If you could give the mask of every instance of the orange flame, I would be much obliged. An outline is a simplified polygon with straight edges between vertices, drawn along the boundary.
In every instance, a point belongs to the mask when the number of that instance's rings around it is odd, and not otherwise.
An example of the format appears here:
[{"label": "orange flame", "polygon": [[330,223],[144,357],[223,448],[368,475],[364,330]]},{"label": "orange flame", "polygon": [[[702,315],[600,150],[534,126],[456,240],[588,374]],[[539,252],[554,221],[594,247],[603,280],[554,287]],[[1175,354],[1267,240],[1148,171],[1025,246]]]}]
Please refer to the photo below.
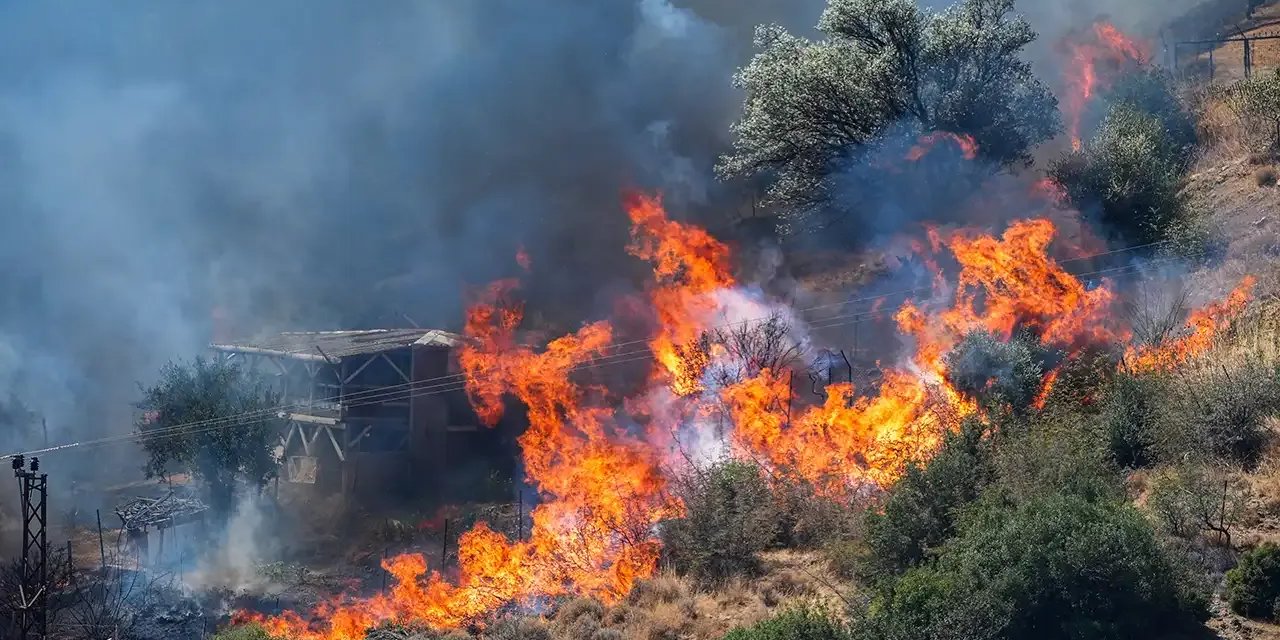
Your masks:
[{"label": "orange flame", "polygon": [[1099,90],[1103,90],[1111,86],[1121,70],[1133,66],[1145,64],[1150,58],[1149,46],[1125,34],[1114,25],[1103,20],[1094,24],[1088,37],[1066,43],[1070,59],[1067,68],[1066,84],[1069,92],[1062,103],[1073,149],[1078,151],[1082,148],[1081,133],[1081,123],[1084,112]]},{"label": "orange flame", "polygon": [[571,372],[603,352],[613,337],[608,323],[595,323],[549,343],[541,354],[515,343],[514,332],[521,319],[521,310],[499,304],[514,284],[501,281],[490,288],[486,301],[474,306],[468,314],[467,333],[471,341],[460,354],[470,396],[482,418],[491,424],[501,417],[503,394],[512,393],[527,405],[529,427],[519,440],[528,477],[538,489],[543,501],[531,512],[532,528],[527,541],[511,541],[482,523],[459,538],[457,578],[451,583],[429,568],[421,554],[400,555],[382,562],[396,583],[389,592],[366,599],[346,599],[318,607],[315,626],[293,613],[260,620],[270,634],[301,640],[351,640],[364,637],[365,630],[386,621],[412,622],[438,628],[455,627],[511,601],[567,594],[587,595],[611,603],[627,593],[635,580],[653,573],[660,548],[651,535],[652,524],[677,512],[677,506],[664,496],[665,483],[650,449],[616,427],[599,389],[582,387],[571,380]]},{"label": "orange flame", "polygon": [[702,377],[710,357],[700,349],[698,343],[703,331],[713,323],[718,306],[711,294],[736,284],[730,269],[729,248],[700,227],[669,220],[659,198],[637,194],[628,197],[625,206],[632,222],[632,240],[627,249],[632,255],[652,263],[656,282],[649,293],[658,321],[658,332],[649,346],[669,378],[669,385],[677,395],[687,396],[703,391]]},{"label": "orange flame", "polygon": [[918,161],[930,153],[940,142],[949,141],[955,144],[966,160],[972,160],[977,157],[978,149],[977,143],[973,137],[967,134],[959,134],[943,131],[939,131],[919,136],[917,143],[908,152],[904,159],[913,162]]},{"label": "orange flame", "polygon": [[1206,352],[1212,346],[1215,336],[1228,327],[1244,309],[1252,298],[1252,291],[1257,279],[1247,275],[1223,300],[1211,303],[1190,313],[1184,325],[1186,332],[1182,335],[1157,345],[1130,346],[1126,349],[1124,364],[1130,371],[1169,371]]},{"label": "orange flame", "polygon": [[[1042,343],[1071,351],[1090,343],[1127,341],[1130,333],[1110,318],[1114,295],[1106,288],[1088,289],[1048,254],[1056,230],[1048,219],[1016,221],[999,236],[963,231],[946,234],[929,230],[932,251],[949,250],[959,267],[957,283],[945,304],[905,302],[895,316],[899,329],[916,341],[910,366],[885,370],[879,385],[859,393],[851,382],[828,384],[822,403],[796,406],[787,371],[769,370],[707,393],[704,370],[725,351],[699,342],[724,315],[721,293],[734,286],[728,248],[699,227],[669,220],[658,198],[634,195],[626,203],[633,226],[629,252],[652,263],[656,281],[649,289],[658,326],[650,345],[656,366],[651,382],[673,389],[679,404],[699,411],[718,401],[732,420],[732,445],[785,474],[808,482],[823,495],[845,497],[870,486],[887,486],[901,476],[907,464],[929,458],[946,433],[978,409],[974,400],[963,396],[948,383],[945,355],[971,331],[983,330],[1006,339],[1019,327],[1033,328]],[[504,396],[513,395],[527,407],[528,427],[519,440],[528,477],[540,494],[528,540],[511,541],[482,523],[459,538],[457,573],[447,580],[419,554],[400,555],[382,562],[395,581],[392,590],[366,599],[342,598],[319,606],[310,620],[291,612],[268,618],[253,615],[271,634],[301,640],[355,640],[376,624],[394,620],[448,629],[479,618],[510,602],[526,602],[541,596],[584,595],[614,603],[638,580],[653,573],[660,548],[652,530],[661,520],[679,515],[683,507],[667,495],[654,425],[644,440],[621,428],[615,419],[618,402],[601,387],[583,383],[581,368],[609,352],[614,333],[609,323],[593,322],[537,351],[517,341],[523,309],[509,301],[517,283],[495,282],[468,312],[465,332],[469,340],[459,354],[469,398],[483,420],[492,426],[502,417]],[[1187,321],[1192,334],[1176,342],[1179,352],[1193,352],[1248,300],[1251,277],[1224,301],[1201,309]],[[1048,373],[1035,404],[1042,407],[1058,375]],[[1166,363],[1165,357],[1135,349],[1131,361]],[[942,270],[931,260],[938,296],[945,292]]]}]

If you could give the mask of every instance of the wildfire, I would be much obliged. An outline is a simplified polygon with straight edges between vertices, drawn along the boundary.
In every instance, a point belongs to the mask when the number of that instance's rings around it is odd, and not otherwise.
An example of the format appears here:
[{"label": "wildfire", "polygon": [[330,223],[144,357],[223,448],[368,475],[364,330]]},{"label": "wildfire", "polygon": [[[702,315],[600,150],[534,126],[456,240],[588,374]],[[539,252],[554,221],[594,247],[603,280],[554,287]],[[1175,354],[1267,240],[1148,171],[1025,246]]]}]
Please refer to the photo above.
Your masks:
[{"label": "wildfire", "polygon": [[1223,300],[1211,303],[1190,313],[1184,325],[1185,332],[1180,336],[1156,345],[1130,346],[1125,352],[1124,365],[1131,371],[1169,371],[1199,355],[1204,353],[1212,346],[1215,336],[1228,327],[1243,310],[1251,299],[1256,279],[1252,276],[1246,276]]},{"label": "wildfire", "polygon": [[294,613],[259,620],[270,634],[300,640],[352,640],[363,637],[367,629],[389,620],[412,622],[438,628],[454,627],[512,601],[520,602],[535,596],[586,595],[611,603],[627,593],[635,580],[653,573],[660,548],[650,534],[653,524],[678,512],[664,494],[665,483],[650,449],[618,428],[601,389],[582,387],[570,379],[572,371],[602,353],[613,337],[608,323],[595,323],[549,343],[541,353],[517,344],[513,334],[522,317],[520,308],[501,304],[515,283],[499,282],[468,313],[467,334],[472,340],[459,354],[470,396],[481,417],[491,424],[501,416],[503,395],[512,393],[528,407],[528,428],[519,440],[528,477],[539,490],[542,502],[531,512],[532,526],[528,541],[511,541],[482,523],[459,538],[457,578],[451,582],[429,569],[422,554],[405,554],[384,561],[383,568],[391,574],[396,584],[387,594],[329,603],[317,609],[315,626]]},{"label": "wildfire", "polygon": [[632,240],[627,249],[630,254],[650,262],[654,268],[655,283],[649,293],[658,324],[658,330],[650,345],[655,357],[667,372],[670,386],[677,395],[687,396],[703,391],[702,377],[710,358],[698,345],[703,331],[717,322],[716,313],[720,309],[712,294],[733,286],[735,281],[731,273],[729,248],[703,229],[668,219],[659,198],[636,194],[628,197],[625,205],[632,224]]},{"label": "wildfire", "polygon": [[[585,379],[584,366],[609,353],[615,334],[609,322],[593,322],[536,350],[518,340],[523,308],[512,302],[516,281],[494,282],[468,312],[465,332],[469,340],[459,353],[468,396],[480,417],[491,426],[502,417],[505,396],[514,396],[527,407],[528,427],[519,440],[528,479],[540,493],[528,539],[512,541],[482,523],[459,538],[456,570],[447,578],[419,554],[402,554],[382,562],[395,584],[388,592],[365,598],[345,597],[319,606],[308,619],[291,612],[268,618],[253,616],[273,635],[300,640],[356,640],[377,624],[394,621],[448,629],[479,619],[505,605],[550,596],[583,595],[614,603],[654,570],[660,549],[653,532],[658,522],[681,514],[682,507],[667,494],[663,467],[667,454],[655,439],[653,423],[641,435],[620,426],[620,410],[659,421],[717,411],[730,418],[732,446],[786,476],[805,481],[823,495],[842,497],[896,481],[909,463],[926,460],[963,418],[979,410],[974,399],[963,396],[948,381],[945,355],[977,329],[1006,340],[1019,329],[1030,329],[1044,345],[1069,352],[1093,343],[1123,344],[1130,334],[1112,318],[1113,294],[1106,286],[1090,289],[1062,268],[1048,252],[1057,230],[1048,219],[1015,221],[999,236],[968,231],[930,231],[927,263],[936,273],[932,300],[905,302],[894,316],[899,330],[915,342],[910,362],[883,370],[879,383],[861,391],[850,382],[830,382],[820,403],[797,402],[786,363],[760,368],[728,382],[705,373],[729,352],[721,344],[707,344],[735,287],[728,247],[697,226],[669,220],[657,197],[632,196],[625,203],[633,225],[628,252],[653,264],[654,282],[648,289],[657,328],[650,342],[655,367],[648,391],[670,389],[677,412],[644,407],[650,394],[620,399]],[[1188,335],[1156,348],[1130,349],[1129,366],[1170,367],[1200,350],[1247,303],[1254,281],[1249,277],[1226,299],[1191,314]],[[946,251],[959,269],[950,288],[934,255]],[[1058,375],[1048,372],[1033,406],[1043,406]]]},{"label": "wildfire", "polygon": [[1123,70],[1145,64],[1150,58],[1149,46],[1125,34],[1114,25],[1105,21],[1097,21],[1086,35],[1077,40],[1070,40],[1065,43],[1070,60],[1067,66],[1066,87],[1068,92],[1063,101],[1063,108],[1073,149],[1080,150],[1082,146],[1081,135],[1081,125],[1085,110],[1100,90],[1108,89]]},{"label": "wildfire", "polygon": [[960,151],[965,160],[972,160],[977,157],[978,147],[977,143],[972,136],[965,134],[958,134],[944,131],[940,131],[923,135],[918,138],[917,142],[908,152],[905,158],[909,161],[914,162],[918,161],[933,151],[936,146],[945,141],[953,143]]}]

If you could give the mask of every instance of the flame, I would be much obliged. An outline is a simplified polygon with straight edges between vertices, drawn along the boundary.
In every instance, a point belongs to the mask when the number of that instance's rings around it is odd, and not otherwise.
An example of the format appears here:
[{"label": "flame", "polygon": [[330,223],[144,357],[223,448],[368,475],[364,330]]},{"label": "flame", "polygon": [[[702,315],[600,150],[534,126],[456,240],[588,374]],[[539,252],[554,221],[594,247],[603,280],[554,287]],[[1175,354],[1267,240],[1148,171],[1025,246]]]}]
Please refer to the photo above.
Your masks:
[{"label": "flame", "polygon": [[[1043,344],[1072,349],[1094,342],[1126,339],[1128,334],[1109,320],[1114,297],[1107,288],[1089,290],[1051,258],[1047,251],[1056,231],[1051,221],[1040,219],[1015,222],[999,237],[960,231],[945,237],[935,229],[928,232],[931,246],[948,249],[961,267],[950,307],[934,310],[907,300],[895,316],[900,330],[917,341],[911,371],[888,370],[875,394],[859,396],[851,384],[829,384],[825,403],[790,413],[791,389],[784,379],[771,371],[728,388],[722,394],[733,418],[737,443],[751,455],[811,483],[821,494],[846,496],[869,483],[886,487],[899,477],[908,463],[927,459],[939,445],[944,432],[957,428],[963,418],[977,411],[975,400],[965,397],[948,382],[944,358],[969,332],[981,329],[1008,340],[1017,327],[1034,328]],[[1034,406],[1042,407],[1058,374],[1049,373]]]},{"label": "flame", "polygon": [[[456,571],[447,579],[419,554],[402,554],[382,562],[395,584],[388,592],[365,598],[343,597],[318,606],[308,619],[290,611],[275,617],[239,616],[261,622],[271,635],[301,640],[355,640],[380,623],[394,621],[444,629],[475,621],[509,603],[527,603],[546,596],[583,595],[611,603],[626,595],[636,580],[653,574],[660,549],[652,531],[659,521],[680,515],[682,506],[667,494],[663,468],[665,454],[650,423],[642,438],[619,426],[617,407],[660,422],[683,415],[647,406],[651,390],[671,389],[665,396],[693,416],[719,406],[732,420],[731,446],[783,474],[808,482],[822,495],[845,498],[869,487],[892,485],[910,463],[926,460],[963,418],[979,411],[974,399],[963,396],[948,382],[945,355],[974,329],[1008,339],[1016,329],[1029,328],[1046,345],[1070,352],[1089,344],[1127,342],[1130,333],[1112,318],[1113,293],[1105,286],[1089,290],[1049,255],[1057,229],[1047,219],[1018,220],[998,236],[971,231],[928,231],[928,251],[949,253],[959,268],[952,288],[931,254],[924,259],[936,275],[932,300],[905,302],[894,316],[900,331],[914,341],[913,355],[902,366],[883,369],[880,383],[859,391],[852,382],[828,383],[821,403],[797,403],[789,371],[767,369],[712,389],[703,370],[727,354],[722,345],[707,344],[707,333],[726,316],[725,293],[736,287],[728,248],[700,227],[669,220],[659,198],[636,195],[625,201],[633,226],[628,252],[652,263],[655,279],[648,291],[657,325],[649,346],[655,361],[650,390],[623,400],[588,382],[583,367],[609,354],[615,332],[608,322],[594,322],[535,351],[517,338],[524,310],[511,300],[519,283],[504,280],[490,285],[466,316],[467,343],[458,354],[469,398],[481,418],[490,426],[501,420],[507,395],[526,405],[528,426],[519,441],[529,480],[540,493],[528,540],[510,540],[481,523],[458,539]],[[1198,351],[1246,303],[1254,281],[1250,277],[1225,300],[1205,307],[1188,318],[1189,335],[1160,347],[1160,354]],[[1136,364],[1182,361],[1137,348],[1129,358]],[[1034,404],[1042,407],[1058,376],[1056,370],[1046,375]]]},{"label": "flame", "polygon": [[908,152],[905,157],[906,161],[916,162],[932,152],[937,145],[944,141],[952,142],[961,152],[965,160],[972,160],[977,157],[978,147],[977,143],[973,137],[967,134],[959,134],[943,131],[939,131],[923,135],[918,138],[917,143]]},{"label": "flame", "polygon": [[1257,279],[1247,275],[1223,300],[1211,303],[1189,314],[1184,326],[1185,332],[1180,336],[1156,345],[1130,346],[1126,350],[1123,365],[1133,372],[1150,371],[1169,371],[1208,351],[1217,335],[1229,326],[1244,309],[1252,298],[1252,291]]},{"label": "flame", "polygon": [[1078,151],[1082,148],[1081,133],[1081,124],[1084,112],[1099,91],[1110,87],[1121,71],[1126,68],[1146,64],[1150,57],[1149,45],[1133,38],[1122,32],[1114,25],[1105,21],[1097,21],[1086,36],[1066,43],[1070,60],[1067,66],[1066,82],[1068,93],[1063,102],[1063,108],[1073,149]]},{"label": "flame", "polygon": [[702,376],[711,358],[699,344],[703,331],[714,323],[719,307],[712,294],[736,284],[730,268],[729,248],[700,227],[669,220],[659,198],[636,194],[628,197],[624,205],[633,224],[628,253],[652,263],[656,282],[649,293],[659,327],[657,334],[650,342],[650,348],[668,376],[671,389],[679,396],[689,396],[703,390]]},{"label": "flame", "polygon": [[532,525],[528,541],[511,541],[482,523],[459,538],[457,577],[451,582],[429,568],[422,554],[404,554],[382,562],[396,584],[389,592],[366,599],[345,599],[324,604],[315,611],[316,625],[293,613],[259,620],[270,634],[301,640],[351,640],[364,637],[365,630],[385,621],[406,621],[438,628],[456,627],[512,601],[521,602],[537,596],[584,595],[612,603],[627,593],[635,580],[653,574],[660,547],[650,534],[653,524],[676,513],[678,508],[664,495],[665,483],[651,449],[617,428],[602,389],[581,386],[571,379],[571,372],[603,353],[612,340],[612,328],[604,321],[587,325],[575,333],[554,340],[540,353],[518,344],[513,335],[522,317],[520,308],[503,304],[515,283],[499,281],[488,290],[485,301],[470,308],[466,330],[470,343],[459,353],[470,397],[483,419],[491,424],[501,417],[503,394],[512,393],[527,406],[529,427],[519,440],[528,476],[539,491],[542,501],[531,513]]},{"label": "flame", "polygon": [[515,255],[515,259],[519,267],[526,272],[530,271],[532,267],[532,261],[530,256],[524,246],[518,247]]}]

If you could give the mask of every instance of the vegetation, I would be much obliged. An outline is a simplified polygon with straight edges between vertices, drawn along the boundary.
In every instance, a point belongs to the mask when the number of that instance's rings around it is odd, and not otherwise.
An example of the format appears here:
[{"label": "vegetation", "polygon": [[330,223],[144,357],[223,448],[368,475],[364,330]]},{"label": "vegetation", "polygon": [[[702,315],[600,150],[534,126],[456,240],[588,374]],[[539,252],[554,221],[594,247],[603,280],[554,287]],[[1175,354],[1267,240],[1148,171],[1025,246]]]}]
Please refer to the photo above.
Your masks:
[{"label": "vegetation", "polygon": [[848,628],[830,613],[815,607],[797,606],[785,610],[772,617],[746,628],[738,628],[724,636],[724,640],[851,640],[852,637]]},{"label": "vegetation", "polygon": [[734,151],[722,159],[720,170],[724,176],[766,176],[771,180],[768,197],[794,219],[821,224],[830,213],[836,178],[845,166],[859,162],[861,153],[898,126],[917,131],[942,131],[972,136],[982,157],[998,166],[1026,162],[1033,147],[1059,131],[1055,99],[1019,54],[1036,37],[1026,21],[1012,12],[1014,0],[963,0],[950,10],[933,14],[910,0],[831,0],[817,27],[825,39],[812,41],[788,33],[773,25],[757,31],[757,43],[762,49],[734,80],[747,93],[743,117],[735,126]]},{"label": "vegetation", "polygon": [[[278,470],[272,449],[277,420],[274,409],[279,403],[279,396],[262,381],[245,374],[234,365],[223,361],[198,358],[189,364],[171,363],[162,368],[159,382],[143,391],[143,400],[137,405],[143,414],[137,425],[149,458],[145,471],[148,477],[161,477],[175,470],[187,472],[203,481],[208,489],[211,508],[225,516],[233,506],[237,483],[243,480],[256,487],[264,485]],[[147,437],[162,432],[165,437]]]},{"label": "vegetation", "polygon": [[1032,405],[1041,390],[1045,369],[1043,365],[1046,355],[1033,336],[1020,334],[1009,340],[1001,340],[987,331],[976,331],[967,335],[945,358],[949,378],[955,388],[970,397],[976,398],[981,406],[990,411],[1011,411],[1015,414],[1025,413]]},{"label": "vegetation", "polygon": [[1190,629],[1207,615],[1207,598],[1203,589],[1180,562],[1161,546],[1148,522],[1134,508],[1113,502],[1091,502],[1075,496],[1049,495],[1015,507],[988,507],[970,513],[960,534],[942,548],[934,565],[913,568],[874,602],[863,625],[869,638],[1092,638],[1145,637]]},{"label": "vegetation", "polygon": [[273,640],[261,626],[257,624],[250,623],[239,625],[231,626],[212,636],[212,640]]},{"label": "vegetation", "polygon": [[679,571],[688,574],[705,583],[716,583],[732,577],[754,573],[759,569],[756,554],[772,545],[779,534],[779,514],[764,472],[756,465],[738,461],[729,461],[689,474],[681,483],[680,494],[686,509],[685,517],[665,523],[662,532],[664,550],[671,565]]},{"label": "vegetation", "polygon": [[1170,135],[1159,118],[1127,103],[1121,103],[1111,110],[1095,135],[1081,152],[1069,155],[1052,166],[1049,173],[1052,179],[1064,188],[1072,205],[1088,213],[1095,213],[1101,222],[1127,242],[1145,244],[1164,240],[1169,229],[1189,214],[1180,188],[1186,160],[1183,148]]},{"label": "vegetation", "polygon": [[984,428],[978,420],[968,420],[960,433],[948,436],[938,453],[927,465],[909,467],[904,476],[887,494],[881,509],[869,511],[866,527],[866,552],[861,574],[872,582],[883,582],[925,561],[933,550],[954,534],[961,509],[975,500],[990,480],[989,454],[983,442]]},{"label": "vegetation", "polygon": [[1221,90],[1226,104],[1234,113],[1239,120],[1238,130],[1242,133],[1247,145],[1255,151],[1262,152],[1272,155],[1280,151],[1280,70],[1276,70],[1271,73],[1259,73],[1250,78],[1237,81]]},{"label": "vegetation", "polygon": [[1242,555],[1238,565],[1227,573],[1225,598],[1234,612],[1250,617],[1272,620],[1280,619],[1280,546],[1268,543]]}]

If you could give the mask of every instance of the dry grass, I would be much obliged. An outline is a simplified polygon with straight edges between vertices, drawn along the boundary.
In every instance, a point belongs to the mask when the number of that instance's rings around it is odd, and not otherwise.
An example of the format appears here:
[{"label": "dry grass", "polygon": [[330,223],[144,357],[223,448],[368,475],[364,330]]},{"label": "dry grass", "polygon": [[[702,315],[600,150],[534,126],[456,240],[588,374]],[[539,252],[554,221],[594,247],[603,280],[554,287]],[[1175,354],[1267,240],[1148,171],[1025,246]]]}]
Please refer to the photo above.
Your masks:
[{"label": "dry grass", "polygon": [[762,554],[763,575],[749,580],[732,580],[713,590],[697,590],[690,581],[668,571],[638,582],[624,601],[609,607],[589,598],[566,601],[551,616],[546,627],[555,640],[716,640],[734,628],[751,625],[766,618],[776,609],[797,601],[818,601],[831,604],[835,610],[854,592],[852,586],[840,580],[830,571],[821,553],[783,550]]}]

